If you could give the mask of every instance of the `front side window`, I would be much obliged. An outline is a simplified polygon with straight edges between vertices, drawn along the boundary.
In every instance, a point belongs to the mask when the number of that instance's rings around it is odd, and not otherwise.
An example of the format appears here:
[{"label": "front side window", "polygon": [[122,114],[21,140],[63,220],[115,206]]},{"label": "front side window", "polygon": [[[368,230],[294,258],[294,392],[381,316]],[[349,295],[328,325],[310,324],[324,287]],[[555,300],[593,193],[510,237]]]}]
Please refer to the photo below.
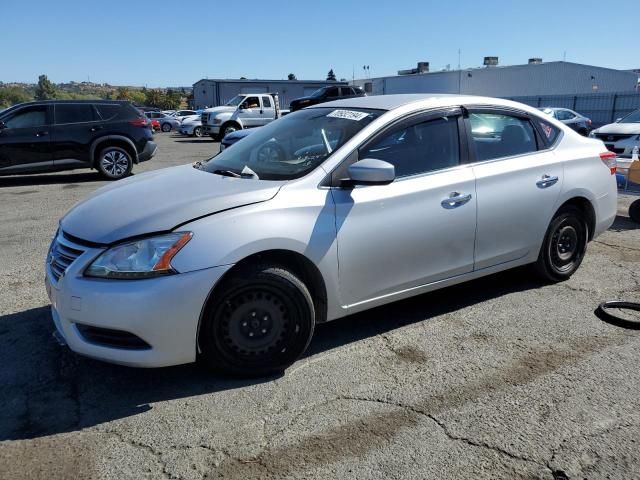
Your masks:
[{"label": "front side window", "polygon": [[529,153],[537,151],[537,143],[533,127],[527,119],[505,114],[472,112],[469,117],[473,142],[475,147],[477,160],[481,161]]},{"label": "front side window", "polygon": [[259,99],[256,95],[256,97],[247,97],[245,101],[243,103],[244,108],[250,109],[254,109],[259,108],[260,102],[259,104]]},{"label": "front side window", "polygon": [[379,110],[355,109],[314,108],[293,112],[262,127],[230,148],[223,151],[203,164],[203,170],[222,175],[255,177],[253,173],[261,180],[289,180],[302,177],[316,168],[345,143],[384,112]]},{"label": "front side window", "polygon": [[94,112],[91,104],[57,104],[55,107],[55,123],[58,124],[84,123],[94,121]]},{"label": "front side window", "polygon": [[47,124],[46,106],[32,106],[21,109],[6,119],[4,121],[6,128],[33,128],[43,126]]},{"label": "front side window", "polygon": [[460,164],[459,138],[457,117],[441,117],[394,130],[367,146],[359,152],[359,159],[371,158],[385,161],[394,165],[397,177],[403,177],[435,171],[456,166]]}]

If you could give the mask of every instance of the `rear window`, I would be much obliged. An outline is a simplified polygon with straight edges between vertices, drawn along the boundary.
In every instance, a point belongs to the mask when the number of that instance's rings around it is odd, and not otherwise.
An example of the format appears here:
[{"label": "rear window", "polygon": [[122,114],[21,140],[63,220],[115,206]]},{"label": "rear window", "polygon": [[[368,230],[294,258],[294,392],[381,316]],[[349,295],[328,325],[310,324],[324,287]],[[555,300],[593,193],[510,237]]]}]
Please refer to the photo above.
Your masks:
[{"label": "rear window", "polygon": [[92,105],[87,103],[79,104],[63,104],[55,104],[55,123],[58,124],[84,123],[91,122],[95,120],[94,110]]},{"label": "rear window", "polygon": [[117,104],[99,104],[95,106],[103,120],[111,120],[117,116],[121,109],[121,105]]}]

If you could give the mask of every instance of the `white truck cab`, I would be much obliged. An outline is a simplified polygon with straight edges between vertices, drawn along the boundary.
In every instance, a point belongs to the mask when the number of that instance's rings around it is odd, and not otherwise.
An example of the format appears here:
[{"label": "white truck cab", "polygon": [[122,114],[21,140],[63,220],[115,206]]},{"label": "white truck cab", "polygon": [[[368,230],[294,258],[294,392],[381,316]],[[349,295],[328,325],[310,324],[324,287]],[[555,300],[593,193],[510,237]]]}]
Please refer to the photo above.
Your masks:
[{"label": "white truck cab", "polygon": [[265,94],[239,94],[228,101],[225,105],[206,109],[201,115],[203,134],[210,136],[216,140],[222,139],[227,134],[241,129],[258,127],[263,126],[281,116],[278,93],[267,93]]}]

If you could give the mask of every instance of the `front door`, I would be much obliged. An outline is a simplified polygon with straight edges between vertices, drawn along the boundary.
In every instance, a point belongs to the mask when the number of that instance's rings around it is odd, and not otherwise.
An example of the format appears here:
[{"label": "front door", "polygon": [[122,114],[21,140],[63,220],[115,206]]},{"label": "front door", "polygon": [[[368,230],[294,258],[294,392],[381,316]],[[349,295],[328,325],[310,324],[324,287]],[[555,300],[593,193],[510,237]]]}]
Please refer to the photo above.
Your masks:
[{"label": "front door", "polygon": [[49,105],[30,105],[19,109],[2,119],[4,124],[0,131],[0,173],[18,173],[35,169],[47,169],[52,165],[51,142],[51,118]]},{"label": "front door", "polygon": [[371,158],[387,161],[395,166],[396,180],[387,186],[361,186],[351,189],[334,188],[332,192],[336,206],[336,223],[339,258],[339,286],[343,306],[351,306],[469,272],[473,270],[476,218],[475,179],[471,168],[463,165],[459,132],[461,121],[457,112],[453,114],[424,115],[402,123],[381,134],[358,152],[358,159]]},{"label": "front door", "polygon": [[[537,134],[529,117],[511,112],[471,110],[469,117],[472,154],[475,149],[475,161],[473,169],[475,175],[478,207],[478,226],[476,240],[476,270],[523,258],[535,252],[541,244],[555,207],[562,187],[563,164],[553,151],[546,148],[542,138]],[[552,125],[547,124],[547,128],[556,129]]]}]

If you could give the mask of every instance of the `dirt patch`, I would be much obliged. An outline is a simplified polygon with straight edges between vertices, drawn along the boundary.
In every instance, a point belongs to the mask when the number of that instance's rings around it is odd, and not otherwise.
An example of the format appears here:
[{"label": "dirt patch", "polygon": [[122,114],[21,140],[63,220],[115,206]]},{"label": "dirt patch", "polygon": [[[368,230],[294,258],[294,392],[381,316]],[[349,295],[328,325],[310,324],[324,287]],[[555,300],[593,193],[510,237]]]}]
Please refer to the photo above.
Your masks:
[{"label": "dirt patch", "polygon": [[406,362],[415,363],[426,363],[429,359],[428,355],[424,352],[413,347],[409,346],[404,346],[394,350],[398,358]]}]

